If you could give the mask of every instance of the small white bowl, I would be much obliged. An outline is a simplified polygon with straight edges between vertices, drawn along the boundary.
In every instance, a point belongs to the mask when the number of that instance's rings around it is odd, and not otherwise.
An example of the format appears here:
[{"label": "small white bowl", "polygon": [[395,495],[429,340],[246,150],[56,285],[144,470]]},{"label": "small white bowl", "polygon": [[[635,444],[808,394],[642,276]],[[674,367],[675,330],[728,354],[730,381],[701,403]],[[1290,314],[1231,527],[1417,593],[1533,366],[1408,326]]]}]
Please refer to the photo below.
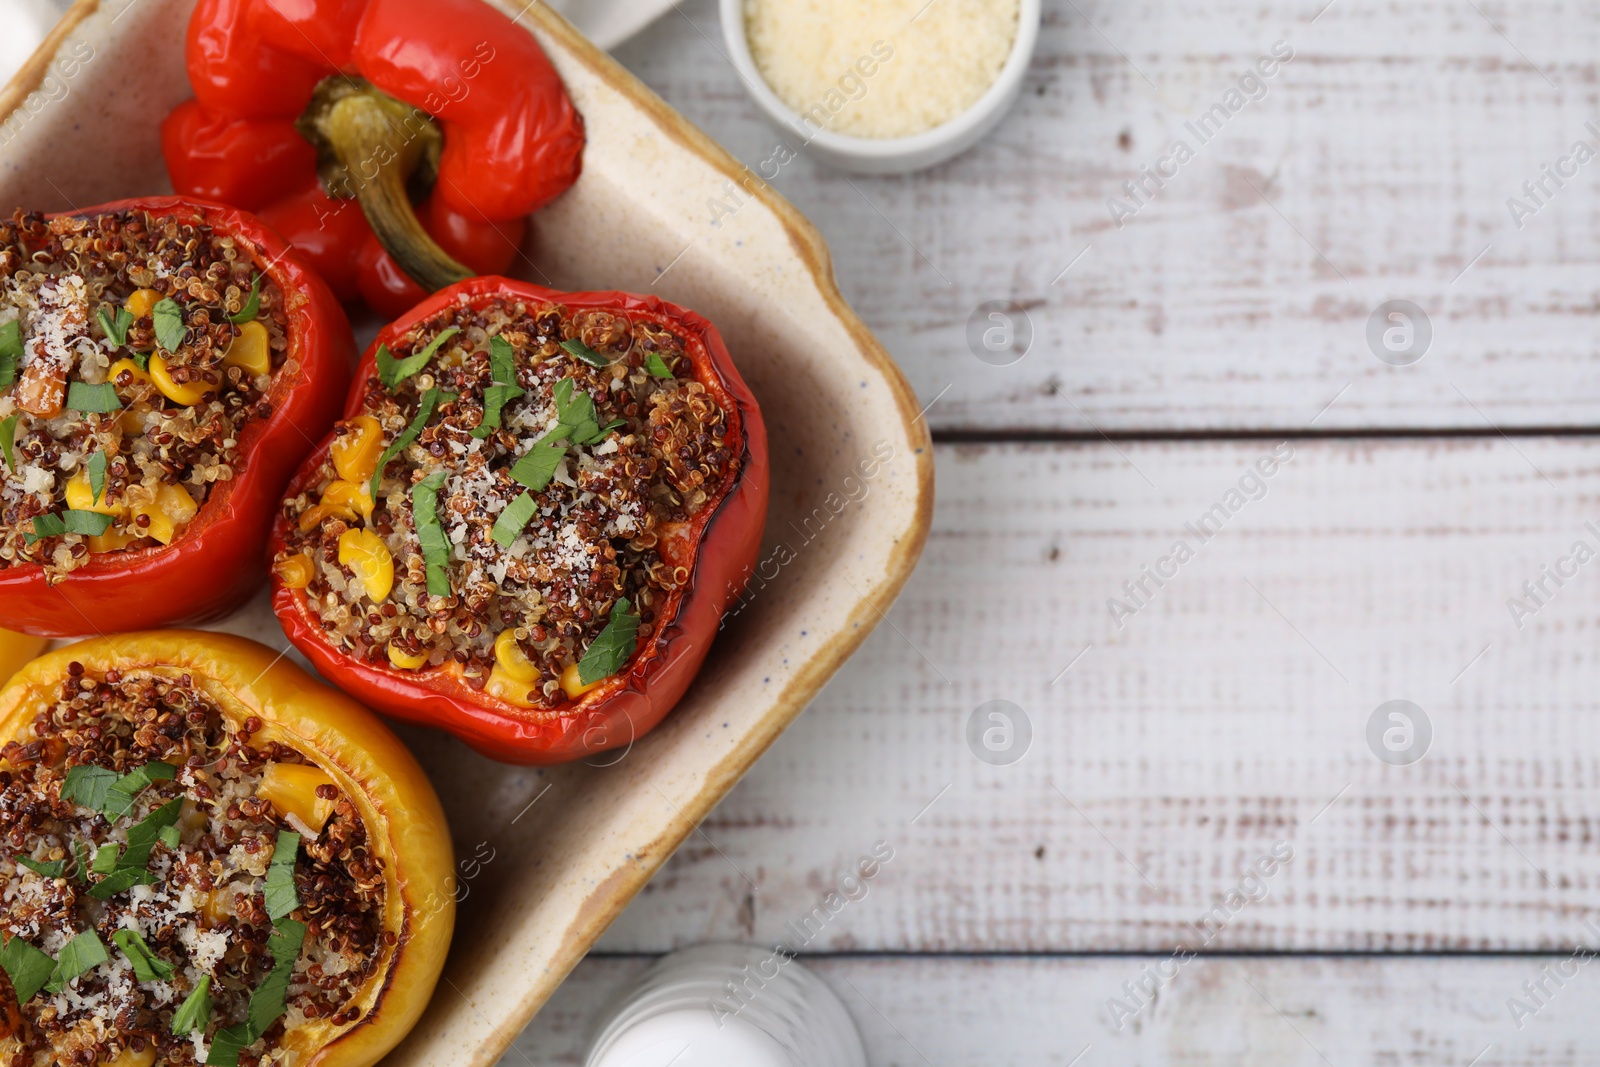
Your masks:
[{"label": "small white bowl", "polygon": [[781,133],[800,138],[800,150],[819,161],[847,171],[869,174],[907,173],[939,164],[972,146],[998,125],[1017,99],[1036,44],[1041,16],[1040,0],[1020,0],[1017,34],[1011,51],[995,82],[968,110],[931,130],[913,136],[884,139],[866,138],[807,128],[800,115],[773,92],[751,55],[745,27],[744,0],[719,0],[723,36],[731,61],[760,110]]}]

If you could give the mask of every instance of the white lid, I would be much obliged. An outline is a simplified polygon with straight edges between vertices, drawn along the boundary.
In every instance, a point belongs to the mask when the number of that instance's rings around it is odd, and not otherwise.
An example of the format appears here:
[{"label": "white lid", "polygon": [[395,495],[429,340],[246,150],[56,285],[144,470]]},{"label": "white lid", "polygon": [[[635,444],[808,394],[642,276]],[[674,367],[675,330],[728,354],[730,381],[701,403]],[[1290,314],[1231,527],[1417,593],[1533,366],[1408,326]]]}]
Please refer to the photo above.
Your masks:
[{"label": "white lid", "polygon": [[638,1022],[618,1037],[590,1067],[796,1067],[795,1063],[778,1042],[762,1031],[737,1018],[725,1019],[719,1027],[716,1017],[702,1009],[686,1009],[666,1012]]}]

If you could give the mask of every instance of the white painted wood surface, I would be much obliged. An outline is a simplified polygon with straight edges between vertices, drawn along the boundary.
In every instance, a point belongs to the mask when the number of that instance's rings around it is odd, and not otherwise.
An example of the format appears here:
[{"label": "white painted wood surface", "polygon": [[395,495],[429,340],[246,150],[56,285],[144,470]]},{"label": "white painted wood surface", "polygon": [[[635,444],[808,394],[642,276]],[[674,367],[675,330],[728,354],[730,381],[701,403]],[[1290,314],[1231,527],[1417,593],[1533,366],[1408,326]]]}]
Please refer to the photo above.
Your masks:
[{"label": "white painted wood surface", "polygon": [[[1593,1034],[1590,962],[1560,988],[1540,973],[1565,961],[1531,957],[1423,958],[1209,958],[1185,964],[1152,1003],[1118,1030],[1110,1020],[1107,999],[1129,1000],[1121,985],[1138,981],[1150,958],[1112,956],[1055,958],[845,957],[804,960],[839,994],[859,1024],[873,1067],[1230,1067],[1245,1063],[1295,1067],[1415,1064],[1442,1067],[1572,1067],[1600,1063]],[[582,1063],[582,1048],[606,1005],[649,961],[637,957],[590,957],[574,973],[501,1061],[501,1067],[574,1067]],[[1519,1030],[1506,1006],[1509,997],[1527,1000],[1521,983],[1542,981],[1552,993]]]},{"label": "white painted wood surface", "polygon": [[[1581,436],[1500,437],[1497,428],[1580,428],[1600,421],[1598,168],[1587,164],[1518,227],[1505,201],[1600,126],[1600,9],[1592,5],[1433,0],[1410,4],[1050,1],[1024,99],[995,137],[947,166],[904,178],[849,178],[799,159],[771,178],[828,236],[844,292],[902,363],[941,433],[936,526],[917,576],[860,653],[649,885],[503,1061],[573,1065],[607,1001],[658,952],[706,939],[774,940],[812,910],[852,858],[883,839],[896,857],[806,948],[859,1020],[875,1064],[1577,1064],[1594,1062],[1586,968],[1518,1030],[1505,1001],[1594,935],[1584,924],[1600,916],[1599,560],[1584,565],[1518,628],[1506,603],[1600,527],[1600,440]],[[714,0],[685,0],[618,57],[754,168],[777,144],[722,58]],[[1294,457],[1203,546],[1183,528],[1215,506],[1277,439],[1215,440],[1230,433],[1386,431],[1470,432],[1479,438],[1293,440]],[[1207,949],[1276,954],[1196,960],[1121,1032],[1104,1002],[1175,946],[1212,935]],[[1404,368],[1379,362],[1364,336],[1372,309],[1391,298],[1421,304],[1435,332],[1426,357]],[[1026,756],[1010,767],[979,762],[964,737],[973,709],[996,698],[1022,707],[1034,732]],[[1422,707],[1435,733],[1419,763],[1390,766],[1373,754],[1365,728],[1377,705],[1400,697]],[[965,335],[974,308],[993,299],[1024,306],[1034,340],[1013,366],[981,362]],[[1296,55],[1203,147],[1185,128],[1279,39]],[[1197,155],[1120,229],[1105,202],[1182,137]],[[1118,628],[1105,603],[1185,536],[1197,554]],[[1240,880],[1275,845],[1294,854],[1260,882]],[[1412,955],[1456,951],[1550,954],[1500,957]],[[1029,446],[991,443],[1018,432],[1046,439]]]},{"label": "white painted wood surface", "polygon": [[[783,166],[771,183],[816,222],[830,242],[844,293],[893,352],[924,399],[951,388],[929,415],[935,429],[1119,432],[1301,428],[1347,386],[1318,429],[1590,425],[1600,421],[1598,163],[1585,166],[1518,230],[1505,202],[1581,139],[1600,146],[1596,59],[1600,52],[1600,7],[1590,4],[1423,0],[1413,3],[1354,3],[1305,0],[1180,5],[1163,0],[1047,2],[1039,45],[1019,107],[993,137],[954,162],[911,177],[851,178],[802,160]],[[663,96],[754,168],[771,157],[778,136],[763,124],[724,58],[713,0],[687,0],[617,54]],[[1401,369],[1377,362],[1363,338],[1368,316],[1381,301],[1412,299],[1430,315],[1436,336],[1421,363]],[[964,335],[970,312],[985,300],[1016,300],[1029,310],[1033,347],[1015,366],[990,367],[973,356]],[[1205,146],[1184,129],[1280,39],[1296,56]],[[1197,156],[1119,230],[1105,203],[1181,137]],[[1051,284],[1087,245],[1093,249]]]},{"label": "white painted wood surface", "polygon": [[[857,855],[881,838],[897,851],[866,897],[836,917],[812,949],[881,951],[1166,951],[1278,840],[1294,848],[1264,900],[1235,915],[1210,948],[1289,950],[1541,950],[1570,945],[1585,917],[1600,916],[1600,853],[1593,830],[1600,817],[1600,659],[1595,656],[1600,560],[1587,565],[1518,631],[1505,602],[1581,538],[1599,550],[1600,440],[1293,441],[1293,455],[1207,544],[1186,531],[1277,446],[1273,441],[939,446],[936,520],[921,566],[884,625],[599,942],[604,951],[659,951],[706,938],[778,938]],[[1413,766],[1386,766],[1366,744],[1366,722],[1379,704],[1400,697],[1420,704],[1433,726],[1431,749]],[[1032,721],[1032,748],[1012,767],[980,763],[963,738],[969,715],[992,699],[1015,701]],[[1106,604],[1184,537],[1198,552],[1119,630]]]}]

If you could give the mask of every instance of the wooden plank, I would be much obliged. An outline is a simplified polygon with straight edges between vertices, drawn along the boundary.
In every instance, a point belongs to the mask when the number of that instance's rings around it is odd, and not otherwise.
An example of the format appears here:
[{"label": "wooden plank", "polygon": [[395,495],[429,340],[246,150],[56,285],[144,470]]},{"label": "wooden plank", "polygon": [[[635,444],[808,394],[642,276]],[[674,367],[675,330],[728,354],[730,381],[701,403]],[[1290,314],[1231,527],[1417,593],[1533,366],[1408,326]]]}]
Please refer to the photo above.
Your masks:
[{"label": "wooden plank", "polygon": [[[1600,257],[1595,165],[1580,167],[1533,215],[1514,220],[1506,202],[1553,165],[1578,141],[1600,146],[1594,57],[1600,49],[1600,7],[1553,8],[1527,0],[1326,6],[1322,0],[1050,4],[1021,103],[992,139],[953,162],[911,177],[852,178],[805,161],[773,163],[779,136],[764,124],[726,61],[713,0],[689,0],[617,54],[652,87],[728,147],[818,223],[831,244],[844,293],[897,357],[925,402],[945,392],[929,416],[935,429],[1079,431],[1302,429],[1336,396],[1317,428],[1593,425],[1600,417],[1594,270]],[[1420,304],[1433,324],[1431,350],[1413,367],[1380,364],[1364,338],[1370,313],[1393,298]],[[965,336],[970,315],[982,302],[1018,302],[1031,320],[1033,346],[1015,366],[991,366],[975,357]],[[1281,39],[1296,53],[1206,144],[1186,129]],[[1118,227],[1106,203],[1182,138],[1196,155]]]},{"label": "wooden plank", "polygon": [[[1500,439],[939,446],[937,520],[920,568],[881,629],[648,886],[598,944],[607,952],[658,951],[707,938],[775,939],[808,914],[880,840],[895,854],[806,947],[812,951],[1169,950],[1280,841],[1294,852],[1259,889],[1265,898],[1226,915],[1206,947],[1235,950],[1539,950],[1569,945],[1595,910],[1600,873],[1600,659],[1596,655],[1598,561],[1583,566],[1519,629],[1506,604],[1581,540],[1599,547],[1600,440]],[[1031,721],[1032,744],[1013,766],[980,763],[964,738],[970,716],[990,700],[1014,701]],[[1393,699],[1415,701],[1432,724],[1431,748],[1411,766],[1382,763],[1366,740],[1369,718]],[[1119,628],[1107,606],[1183,539],[1196,553]],[[1240,506],[1207,542],[1185,527],[1230,501]]]},{"label": "wooden plank", "polygon": [[[855,1017],[875,1067],[1120,1067],[1321,1067],[1369,1064],[1463,1067],[1588,1065],[1600,1063],[1592,1032],[1592,975],[1561,956],[1482,958],[1208,958],[1189,962],[1118,1030],[1107,1003],[1111,998],[1132,1005],[1122,983],[1151,983],[1142,973],[1161,964],[1160,957],[1017,958],[971,957],[809,958],[803,961],[831,985]],[[590,957],[582,963],[502,1059],[499,1067],[577,1065],[611,998],[649,963],[641,957]],[[1506,1003],[1512,997],[1537,1010],[1517,1026]],[[1548,992],[1537,1007],[1520,987],[1543,981]],[[1547,967],[1577,972],[1558,985],[1542,972]]]}]

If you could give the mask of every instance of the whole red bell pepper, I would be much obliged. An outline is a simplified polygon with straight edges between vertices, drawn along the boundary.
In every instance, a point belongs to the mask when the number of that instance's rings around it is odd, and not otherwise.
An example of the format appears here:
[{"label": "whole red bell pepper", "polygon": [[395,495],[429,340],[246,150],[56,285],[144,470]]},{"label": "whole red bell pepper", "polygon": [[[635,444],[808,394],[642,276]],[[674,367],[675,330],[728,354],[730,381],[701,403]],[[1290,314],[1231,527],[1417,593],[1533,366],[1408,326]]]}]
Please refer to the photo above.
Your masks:
[{"label": "whole red bell pepper", "polygon": [[579,177],[584,127],[551,63],[530,34],[482,0],[199,0],[189,23],[185,60],[195,97],[170,113],[162,124],[162,149],[175,190],[256,211],[309,259],[343,300],[359,295],[387,317],[396,316],[432,291],[473,274],[502,273],[519,253],[527,215],[567,189]]},{"label": "whole red bell pepper", "polygon": [[23,563],[0,568],[0,616],[9,628],[37,635],[61,637],[206,621],[238,609],[265,577],[261,553],[284,486],[301,458],[337,416],[355,356],[353,337],[342,307],[325,284],[279,236],[253,216],[231,207],[171,197],[123,200],[59,214],[86,217],[124,211],[190,217],[235,240],[235,246],[284,293],[288,350],[266,396],[271,414],[247,421],[232,450],[233,477],[213,483],[202,506],[169,544],[145,549],[128,548],[98,553],[51,585],[41,564]]},{"label": "whole red bell pepper", "polygon": [[742,590],[760,547],[769,492],[767,438],[760,411],[715,328],[700,316],[657,298],[612,291],[563,293],[499,276],[467,280],[435,294],[380,332],[358,366],[345,411],[345,421],[362,416],[370,390],[383,388],[376,373],[378,351],[393,346],[418,324],[450,308],[482,309],[500,303],[521,301],[531,308],[556,304],[574,313],[595,309],[662,326],[683,339],[694,377],[726,415],[726,440],[737,455],[737,470],[681,532],[662,539],[663,561],[689,575],[657,611],[652,634],[638,643],[621,668],[578,697],[552,707],[529,707],[497,698],[490,687],[470,685],[455,660],[417,670],[352,654],[331,639],[309,601],[305,581],[286,581],[284,562],[292,533],[299,524],[291,502],[332,477],[328,464],[338,428],[309,455],[290,484],[271,539],[273,607],[289,639],[326,678],[366,704],[391,716],[446,729],[491,758],[512,763],[553,764],[629,745],[659,723],[685,692],[708,652],[723,615]]}]

